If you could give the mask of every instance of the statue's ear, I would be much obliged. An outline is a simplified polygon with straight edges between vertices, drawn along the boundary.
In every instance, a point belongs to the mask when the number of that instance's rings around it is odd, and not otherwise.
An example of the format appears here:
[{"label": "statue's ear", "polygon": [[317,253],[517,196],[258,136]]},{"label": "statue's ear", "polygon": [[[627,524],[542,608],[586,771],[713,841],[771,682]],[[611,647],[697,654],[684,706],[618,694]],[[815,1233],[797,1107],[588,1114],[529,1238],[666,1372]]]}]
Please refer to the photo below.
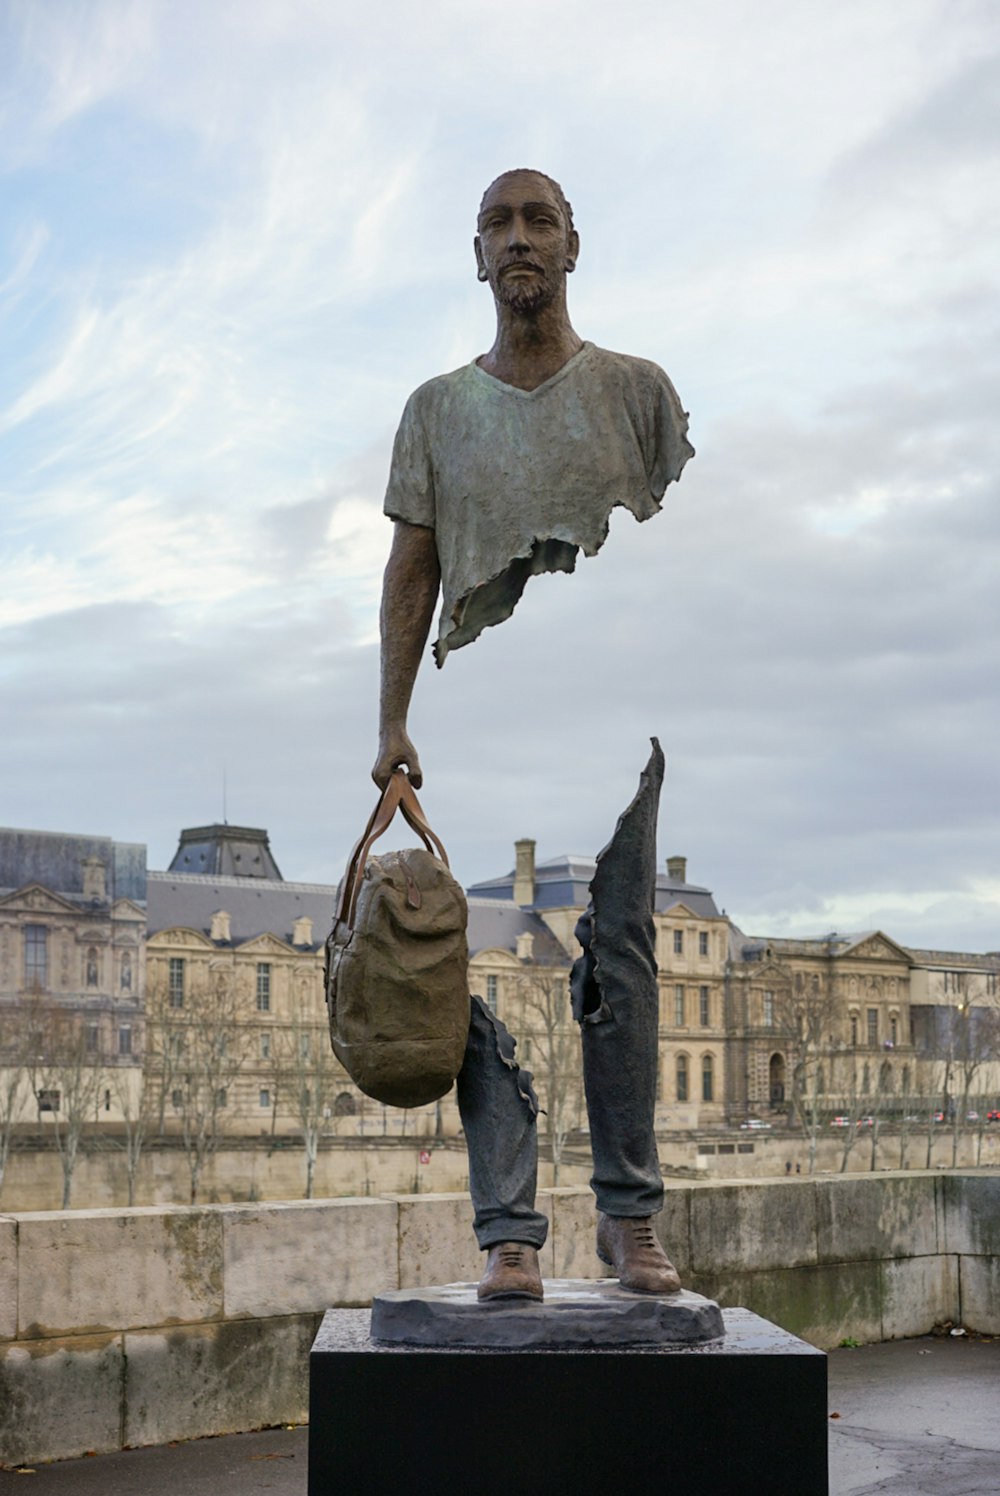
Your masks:
[{"label": "statue's ear", "polygon": [[477,234],[474,238],[474,249],[477,265],[477,269],[478,279],[482,282],[488,281],[488,273],[483,256],[480,236]]},{"label": "statue's ear", "polygon": [[570,231],[567,240],[567,252],[565,260],[565,267],[567,274],[575,270],[580,251],[580,244],[579,235],[575,229]]}]

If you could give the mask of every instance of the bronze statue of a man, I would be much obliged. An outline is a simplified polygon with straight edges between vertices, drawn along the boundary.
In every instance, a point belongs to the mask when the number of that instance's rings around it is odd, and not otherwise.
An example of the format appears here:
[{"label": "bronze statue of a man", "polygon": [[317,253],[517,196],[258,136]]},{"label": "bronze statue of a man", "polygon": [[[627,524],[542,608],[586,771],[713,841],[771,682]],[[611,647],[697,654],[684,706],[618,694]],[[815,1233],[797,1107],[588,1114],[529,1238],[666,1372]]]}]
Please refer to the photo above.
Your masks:
[{"label": "bronze statue of a man", "polygon": [[[416,788],[423,782],[419,758],[407,732],[407,713],[439,591],[443,597],[434,655],[439,668],[449,653],[511,615],[530,576],[574,569],[578,550],[593,556],[606,540],[611,510],[621,504],[642,521],[657,513],[666,485],[677,479],[693,450],[687,440],[687,417],[666,374],[654,363],[601,349],[580,339],[569,320],[565,277],[575,269],[580,246],[569,203],[557,182],[538,171],[519,169],[497,177],[483,196],[474,243],[479,279],[490,284],[496,307],[496,337],[490,351],[459,370],[428,381],[409,398],[396,438],[384,510],[396,525],[382,590],[379,750],[372,777],[383,788],[394,769],[405,766]],[[656,743],[638,792],[599,861],[592,906],[576,929],[585,953],[573,970],[574,1014],[581,1021],[599,1217],[597,1251],[627,1286],[646,1292],[673,1292],[680,1284],[649,1223],[663,1201],[653,1130],[656,1060],[656,971],[652,945],[653,835],[663,758]],[[537,1105],[528,1075],[516,1065],[513,1039],[479,999],[473,997],[469,1044],[457,1092],[468,1144],[477,1240],[489,1255],[479,1297],[543,1296],[537,1257],[548,1223],[534,1208]]]}]

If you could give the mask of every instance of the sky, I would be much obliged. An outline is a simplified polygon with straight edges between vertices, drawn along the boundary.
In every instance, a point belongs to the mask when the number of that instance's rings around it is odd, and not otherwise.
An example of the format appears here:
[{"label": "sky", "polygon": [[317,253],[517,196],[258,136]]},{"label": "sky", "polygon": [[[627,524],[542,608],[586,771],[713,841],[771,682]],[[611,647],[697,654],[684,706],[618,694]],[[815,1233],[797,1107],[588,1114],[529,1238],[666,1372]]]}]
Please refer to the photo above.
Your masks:
[{"label": "sky", "polygon": [[147,842],[151,867],[166,867],[182,827],[220,820],[266,827],[285,878],[333,883],[374,802],[380,581],[392,529],[380,512],[394,432],[409,391],[489,348],[493,301],[477,281],[471,243],[481,191],[503,169],[533,165],[561,181],[583,243],[568,300],[580,336],[663,365],[689,411],[696,457],[646,525],[617,510],[606,547],[571,575],[533,579],[512,619],[418,676],[410,725],[424,765],[423,805],[464,884],[510,870],[515,837],[535,837],[538,859],[598,852],[633,793],[654,733],[668,756],[658,840],[748,933],[778,936],[880,928],[904,944],[955,950],[1000,950],[1000,12],[990,0],[655,0],[510,0],[500,9],[442,0],[359,7],[322,0],[2,1],[0,29],[0,823]]}]

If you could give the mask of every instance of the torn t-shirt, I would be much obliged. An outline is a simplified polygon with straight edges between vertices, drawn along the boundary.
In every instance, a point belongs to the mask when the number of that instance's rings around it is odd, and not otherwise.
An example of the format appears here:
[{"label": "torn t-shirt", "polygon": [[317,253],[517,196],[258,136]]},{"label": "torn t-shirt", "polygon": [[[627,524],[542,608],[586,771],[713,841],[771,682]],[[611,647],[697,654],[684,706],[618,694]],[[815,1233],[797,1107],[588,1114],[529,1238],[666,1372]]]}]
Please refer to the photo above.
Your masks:
[{"label": "torn t-shirt", "polygon": [[435,530],[443,596],[435,658],[440,667],[449,651],[474,640],[485,628],[510,617],[530,575],[574,569],[578,550],[594,556],[607,537],[611,509],[620,504],[642,522],[657,512],[667,483],[677,480],[693,450],[686,437],[688,418],[668,377],[655,363],[586,344],[548,381],[529,392],[498,380],[473,363],[421,385],[408,400],[396,437],[384,508],[389,517]]}]

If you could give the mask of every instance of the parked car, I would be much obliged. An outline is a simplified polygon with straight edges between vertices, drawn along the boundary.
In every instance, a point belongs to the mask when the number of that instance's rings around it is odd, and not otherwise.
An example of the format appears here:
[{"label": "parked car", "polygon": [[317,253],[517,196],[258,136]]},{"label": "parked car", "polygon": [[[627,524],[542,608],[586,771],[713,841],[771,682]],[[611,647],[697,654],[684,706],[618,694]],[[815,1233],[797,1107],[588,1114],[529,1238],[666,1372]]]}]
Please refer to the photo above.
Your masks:
[{"label": "parked car", "polygon": [[944,1112],[939,1110],[934,1113],[934,1123],[944,1123],[946,1119]]},{"label": "parked car", "polygon": [[974,1123],[980,1121],[980,1115],[978,1111],[970,1110],[966,1114],[966,1122]]},{"label": "parked car", "polygon": [[770,1130],[772,1126],[771,1122],[756,1118],[751,1118],[744,1121],[739,1124],[741,1130]]},{"label": "parked car", "polygon": [[856,1125],[859,1127],[871,1128],[875,1126],[875,1118],[872,1116],[864,1116],[866,1117],[859,1118]]},{"label": "parked car", "polygon": [[851,1126],[850,1118],[845,1116],[835,1116],[831,1120],[829,1125],[834,1128],[847,1128]]},{"label": "parked car", "polygon": [[992,1110],[987,1112],[987,1122],[1000,1122],[1000,1110]]}]

